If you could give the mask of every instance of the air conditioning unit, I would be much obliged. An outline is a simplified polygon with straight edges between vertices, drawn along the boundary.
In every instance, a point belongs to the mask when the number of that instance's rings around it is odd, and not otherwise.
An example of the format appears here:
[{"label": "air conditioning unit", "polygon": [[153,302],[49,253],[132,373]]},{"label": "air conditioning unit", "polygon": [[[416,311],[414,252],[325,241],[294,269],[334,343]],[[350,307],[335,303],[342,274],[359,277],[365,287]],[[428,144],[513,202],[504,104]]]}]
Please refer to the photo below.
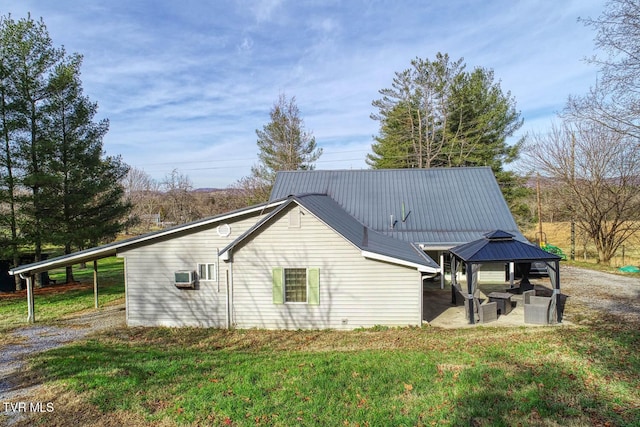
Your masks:
[{"label": "air conditioning unit", "polygon": [[174,283],[177,288],[186,289],[195,289],[196,279],[196,272],[187,270],[179,270],[174,273],[174,279],[175,279]]}]

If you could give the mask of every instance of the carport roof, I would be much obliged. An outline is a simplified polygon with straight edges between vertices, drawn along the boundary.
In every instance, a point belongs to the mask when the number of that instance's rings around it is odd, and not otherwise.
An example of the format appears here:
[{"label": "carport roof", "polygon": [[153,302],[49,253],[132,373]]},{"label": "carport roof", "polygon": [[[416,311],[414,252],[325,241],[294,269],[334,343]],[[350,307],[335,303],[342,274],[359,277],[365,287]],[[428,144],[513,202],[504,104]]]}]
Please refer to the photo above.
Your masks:
[{"label": "carport roof", "polygon": [[34,274],[58,268],[96,260],[116,255],[120,251],[130,247],[148,244],[158,239],[180,233],[189,232],[205,227],[211,226],[226,220],[240,216],[250,214],[255,214],[280,205],[287,201],[283,199],[252,206],[181,225],[166,229],[123,240],[49,259],[17,267],[9,270],[10,275],[27,274]]},{"label": "carport roof", "polygon": [[514,235],[501,230],[497,230],[485,234],[483,238],[451,248],[449,252],[466,262],[482,263],[497,262],[505,262],[509,261],[520,262],[551,261],[558,261],[562,258],[557,255],[547,252],[535,245],[523,242],[515,239]]}]

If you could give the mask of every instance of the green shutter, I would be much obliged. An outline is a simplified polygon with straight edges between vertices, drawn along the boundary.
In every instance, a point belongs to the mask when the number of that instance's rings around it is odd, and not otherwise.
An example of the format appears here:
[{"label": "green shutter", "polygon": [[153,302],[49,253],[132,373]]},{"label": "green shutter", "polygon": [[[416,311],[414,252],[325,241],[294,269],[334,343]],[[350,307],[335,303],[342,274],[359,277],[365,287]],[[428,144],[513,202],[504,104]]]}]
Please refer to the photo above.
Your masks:
[{"label": "green shutter", "polygon": [[308,268],[308,305],[319,305],[320,301],[320,294],[319,283],[320,277],[319,268]]},{"label": "green shutter", "polygon": [[283,274],[283,267],[277,267],[272,269],[273,287],[273,292],[272,290],[273,298],[273,304],[284,304],[284,297]]}]

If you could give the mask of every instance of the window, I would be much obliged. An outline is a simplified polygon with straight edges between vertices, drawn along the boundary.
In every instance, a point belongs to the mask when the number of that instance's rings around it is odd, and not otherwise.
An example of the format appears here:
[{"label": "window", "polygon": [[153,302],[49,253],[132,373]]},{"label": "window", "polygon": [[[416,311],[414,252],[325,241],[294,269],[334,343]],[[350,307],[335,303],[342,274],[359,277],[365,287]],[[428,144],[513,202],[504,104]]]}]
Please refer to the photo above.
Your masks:
[{"label": "window", "polygon": [[212,263],[211,264],[207,263],[198,264],[198,275],[200,280],[205,281],[217,281],[216,268],[216,264]]},{"label": "window", "polygon": [[288,268],[284,270],[284,274],[285,302],[307,302],[307,271],[303,268]]},{"label": "window", "polygon": [[296,303],[306,303],[309,305],[319,305],[319,282],[320,274],[318,268],[289,268],[277,267],[272,270],[273,284],[273,304]]}]

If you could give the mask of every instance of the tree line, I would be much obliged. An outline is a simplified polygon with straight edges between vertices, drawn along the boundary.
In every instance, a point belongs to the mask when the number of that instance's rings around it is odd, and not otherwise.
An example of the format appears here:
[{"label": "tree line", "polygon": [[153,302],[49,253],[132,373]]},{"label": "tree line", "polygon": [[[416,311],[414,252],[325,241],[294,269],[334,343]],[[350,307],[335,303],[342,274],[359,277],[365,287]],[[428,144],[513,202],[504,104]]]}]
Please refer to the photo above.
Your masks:
[{"label": "tree line", "polygon": [[[55,47],[42,20],[35,20],[30,17],[15,20],[8,15],[0,18],[0,133],[2,141],[0,145],[0,225],[1,255],[15,265],[19,265],[21,251],[33,251],[33,261],[42,260],[44,246],[49,244],[63,247],[66,254],[114,237],[125,225],[130,206],[123,197],[123,188],[120,183],[129,168],[119,157],[105,156],[102,140],[109,128],[108,120],[96,120],[97,104],[84,95],[80,75],[82,56],[78,54],[67,54],[63,48]],[[67,280],[72,281],[72,271],[68,269]]]}]

